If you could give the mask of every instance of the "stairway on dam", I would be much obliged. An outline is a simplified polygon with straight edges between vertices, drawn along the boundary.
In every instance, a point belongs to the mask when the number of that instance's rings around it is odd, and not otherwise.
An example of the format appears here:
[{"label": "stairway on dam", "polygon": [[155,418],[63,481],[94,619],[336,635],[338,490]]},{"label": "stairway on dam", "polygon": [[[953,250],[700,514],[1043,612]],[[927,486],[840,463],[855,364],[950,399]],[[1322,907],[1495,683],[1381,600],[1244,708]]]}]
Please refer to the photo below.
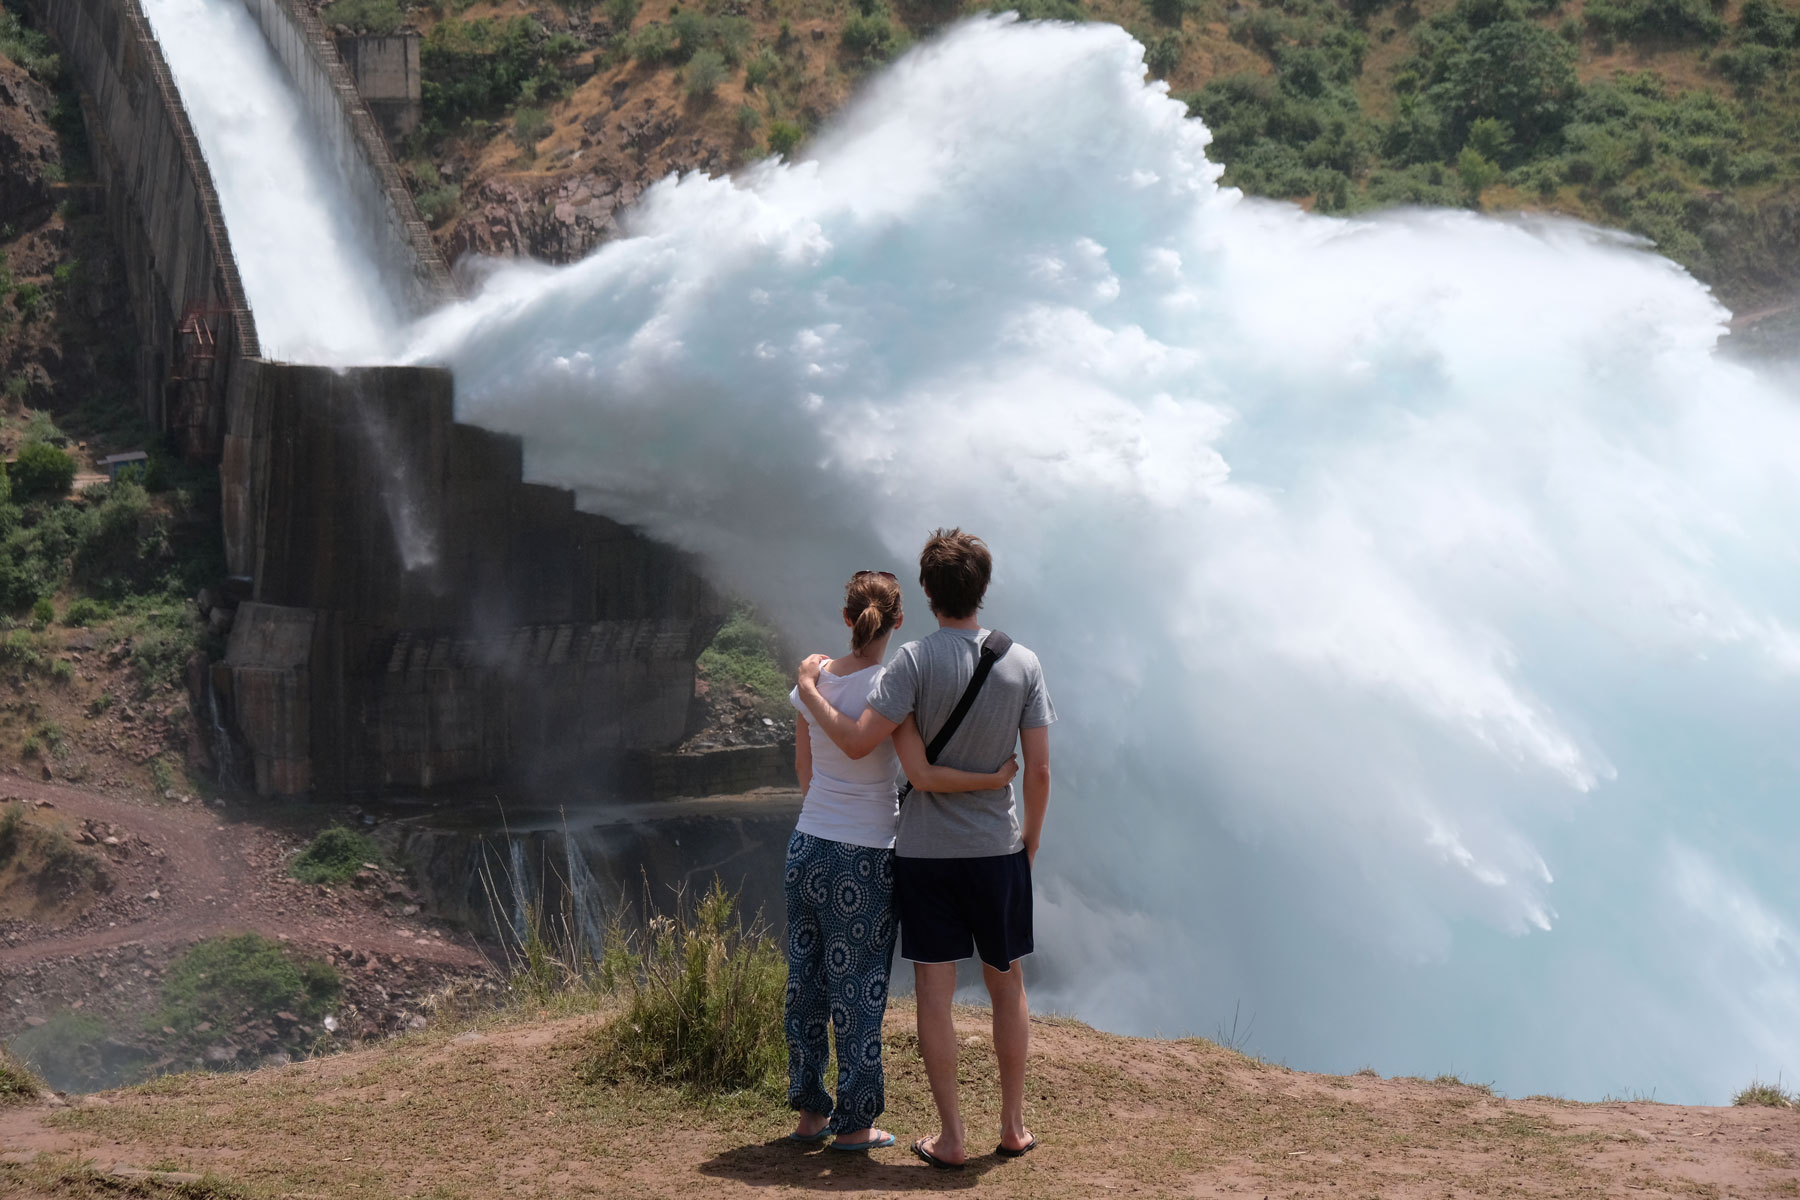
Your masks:
[{"label": "stairway on dam", "polygon": [[[526,482],[519,440],[456,423],[450,373],[430,367],[316,365],[279,361],[265,353],[207,158],[140,0],[39,0],[40,20],[60,43],[80,88],[110,222],[124,251],[140,345],[140,404],[188,457],[220,465],[224,546],[236,607],[226,656],[193,681],[202,713],[212,712],[218,759],[241,786],[266,795],[455,795],[472,787],[627,795],[744,783],[742,764],[653,764],[690,730],[696,659],[723,618],[723,602],[686,555],[577,507],[571,492]],[[329,34],[298,0],[242,0],[285,70],[314,133],[408,318],[455,298],[455,287]]]}]

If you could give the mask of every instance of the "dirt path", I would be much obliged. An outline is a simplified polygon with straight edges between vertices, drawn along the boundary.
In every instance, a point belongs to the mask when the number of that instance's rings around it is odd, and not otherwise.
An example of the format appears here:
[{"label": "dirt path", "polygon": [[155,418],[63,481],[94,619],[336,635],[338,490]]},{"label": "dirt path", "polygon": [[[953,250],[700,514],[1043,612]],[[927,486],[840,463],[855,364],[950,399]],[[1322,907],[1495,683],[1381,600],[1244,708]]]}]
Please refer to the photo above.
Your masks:
[{"label": "dirt path", "polygon": [[124,945],[169,946],[223,932],[251,931],[306,944],[343,944],[374,953],[430,959],[452,965],[477,966],[482,960],[469,939],[417,933],[420,921],[390,922],[373,919],[365,907],[355,910],[316,901],[335,899],[339,890],[310,888],[286,878],[281,866],[292,849],[277,833],[246,820],[223,817],[199,805],[150,805],[63,786],[10,777],[0,784],[0,798],[12,797],[34,805],[47,800],[50,813],[68,820],[92,819],[127,831],[163,858],[115,861],[112,867],[124,886],[143,886],[152,870],[158,900],[139,907],[140,917],[73,932],[45,929],[17,944],[0,945],[0,970],[51,959],[73,958]]},{"label": "dirt path", "polygon": [[933,1124],[909,1008],[897,1003],[889,1018],[886,1126],[902,1138],[900,1146],[863,1157],[784,1143],[790,1117],[777,1096],[737,1094],[705,1105],[647,1084],[582,1084],[579,1074],[600,1016],[498,1020],[477,1033],[447,1029],[352,1053],[234,1077],[169,1079],[141,1091],[93,1097],[71,1109],[0,1109],[0,1192],[23,1197],[107,1195],[117,1184],[94,1171],[152,1167],[213,1176],[211,1195],[343,1197],[750,1197],[821,1191],[885,1196],[922,1191],[968,1191],[1007,1197],[1181,1196],[1584,1197],[1788,1197],[1800,1195],[1800,1111],[1503,1100],[1462,1084],[1311,1075],[1258,1063],[1205,1042],[1126,1039],[1060,1020],[1034,1022],[1027,1116],[1041,1148],[1015,1163],[991,1154],[998,1109],[985,1013],[961,1011],[963,1096],[974,1156],[964,1172],[934,1172],[905,1150]]}]

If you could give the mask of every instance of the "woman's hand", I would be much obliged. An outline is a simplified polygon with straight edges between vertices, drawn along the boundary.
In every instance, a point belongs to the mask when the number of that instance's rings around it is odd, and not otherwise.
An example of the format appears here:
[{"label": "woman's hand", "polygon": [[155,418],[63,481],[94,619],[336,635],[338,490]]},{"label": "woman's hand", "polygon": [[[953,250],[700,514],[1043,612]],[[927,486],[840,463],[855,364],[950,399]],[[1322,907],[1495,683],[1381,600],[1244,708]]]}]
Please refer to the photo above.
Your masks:
[{"label": "woman's hand", "polygon": [[992,777],[994,781],[993,786],[997,788],[1007,786],[1018,773],[1020,768],[1017,754],[1009,757],[999,770],[993,773]]}]

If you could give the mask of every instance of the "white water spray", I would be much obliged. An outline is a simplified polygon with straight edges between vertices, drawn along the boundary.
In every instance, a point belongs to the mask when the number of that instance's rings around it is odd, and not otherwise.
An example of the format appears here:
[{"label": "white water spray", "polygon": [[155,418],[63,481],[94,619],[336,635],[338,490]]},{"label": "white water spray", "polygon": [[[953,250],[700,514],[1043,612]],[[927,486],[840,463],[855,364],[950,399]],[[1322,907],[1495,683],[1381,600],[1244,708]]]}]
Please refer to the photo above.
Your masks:
[{"label": "white water spray", "polygon": [[343,180],[312,127],[298,93],[242,0],[141,0],[209,165],[264,356],[273,359],[335,366],[387,360],[403,326],[400,286],[383,278],[371,231],[359,228]]},{"label": "white water spray", "polygon": [[[1792,869],[1800,745],[1800,408],[1768,382],[1711,354],[1725,314],[1683,271],[1620,238],[1568,223],[1415,212],[1337,221],[1219,191],[1204,129],[1144,76],[1140,48],[1118,29],[975,21],[921,48],[882,75],[800,164],[664,182],[645,196],[628,237],[563,270],[516,265],[420,329],[405,357],[456,368],[461,418],[522,435],[532,476],[578,489],[586,504],[702,554],[724,581],[827,649],[838,644],[837,589],[852,568],[908,565],[931,526],[958,523],[988,537],[999,561],[988,617],[1040,652],[1064,719],[1054,733],[1058,785],[1040,868],[1037,998],[1119,1029],[1210,1033],[1236,1009],[1255,1016],[1256,1050],[1311,1069],[1464,1074],[1515,1092],[1654,1090],[1660,1098],[1718,1101],[1755,1074],[1800,1073],[1800,877]],[[930,620],[915,592],[910,631]]]}]

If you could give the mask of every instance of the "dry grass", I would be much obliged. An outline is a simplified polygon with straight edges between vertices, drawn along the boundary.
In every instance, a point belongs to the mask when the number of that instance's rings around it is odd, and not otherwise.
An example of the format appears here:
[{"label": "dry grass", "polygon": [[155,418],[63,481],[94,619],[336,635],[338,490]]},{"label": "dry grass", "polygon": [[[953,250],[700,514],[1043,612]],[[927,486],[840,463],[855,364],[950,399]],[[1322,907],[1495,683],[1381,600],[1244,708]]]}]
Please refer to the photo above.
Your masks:
[{"label": "dry grass", "polygon": [[[962,1010],[963,1094],[976,1159],[962,1174],[931,1172],[900,1149],[865,1158],[784,1145],[792,1114],[764,1092],[742,1091],[695,1104],[674,1088],[629,1082],[583,1085],[580,1067],[607,1013],[491,1015],[374,1049],[247,1075],[173,1077],[59,1113],[11,1111],[0,1119],[0,1151],[33,1146],[47,1153],[31,1164],[0,1165],[0,1195],[64,1196],[102,1195],[74,1164],[120,1162],[210,1174],[201,1195],[246,1197],[765,1196],[782,1187],[881,1194],[977,1186],[991,1196],[1094,1196],[1115,1194],[1571,1195],[1705,1194],[1705,1183],[1778,1196],[1800,1176],[1783,1148],[1800,1138],[1800,1113],[1505,1101],[1449,1083],[1308,1075],[1257,1062],[1203,1041],[1162,1042],[1115,1037],[1057,1018],[1035,1023],[1028,1119],[1044,1148],[1015,1164],[982,1154],[996,1136],[998,1102],[984,1012]],[[888,1024],[889,1102],[883,1124],[910,1139],[932,1130],[932,1112],[907,1002],[896,1002]],[[1692,1117],[1712,1133],[1669,1154],[1670,1128]]]}]

